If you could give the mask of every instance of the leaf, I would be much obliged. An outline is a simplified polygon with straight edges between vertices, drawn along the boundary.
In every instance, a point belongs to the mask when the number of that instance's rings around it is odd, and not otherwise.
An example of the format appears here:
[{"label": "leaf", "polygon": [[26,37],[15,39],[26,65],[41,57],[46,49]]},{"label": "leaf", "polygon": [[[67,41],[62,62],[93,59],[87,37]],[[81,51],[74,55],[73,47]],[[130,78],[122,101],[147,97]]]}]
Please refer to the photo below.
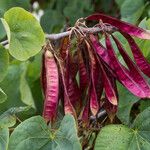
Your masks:
[{"label": "leaf", "polygon": [[33,59],[29,61],[28,67],[27,70],[27,75],[30,81],[33,82],[40,78],[41,67],[41,63],[42,59],[41,60],[42,56],[41,58],[41,53],[37,53],[39,54],[35,55]]},{"label": "leaf", "polygon": [[4,38],[6,35],[6,33],[3,25],[1,19],[0,22],[0,40]]},{"label": "leaf", "polygon": [[[22,8],[16,7],[9,9],[4,15],[4,19],[2,21],[4,26],[7,33],[8,38],[9,42],[9,51],[11,55],[17,59],[22,61],[26,60],[32,56],[36,55],[41,49],[44,42],[45,41],[44,34],[40,25],[33,15]],[[4,20],[5,18],[5,22]]]},{"label": "leaf", "polygon": [[0,45],[0,80],[1,82],[4,78],[6,76],[9,63],[9,55],[7,51],[4,47]]},{"label": "leaf", "polygon": [[[120,11],[121,9],[121,16],[122,20],[127,21],[125,22],[129,22],[135,24],[136,24],[138,20],[141,16],[144,10],[145,6],[144,1],[142,0],[138,0],[134,1],[130,0],[125,0],[121,6]],[[129,6],[132,4],[132,5],[130,8]]]},{"label": "leaf", "polygon": [[[137,116],[133,124],[132,123],[132,128],[128,128],[127,126],[121,125],[109,125],[104,127],[100,132],[97,137],[95,146],[95,150],[135,150],[149,150],[150,144],[150,117],[149,119],[150,111],[150,107],[148,108]],[[109,134],[112,133],[114,134]]]},{"label": "leaf", "polygon": [[18,6],[19,7],[25,8],[26,10],[30,8],[30,0],[25,0],[21,1],[15,0],[11,1],[13,0],[0,0],[0,13],[2,14],[0,14],[2,17],[5,12],[6,11],[11,8],[14,7]]},{"label": "leaf", "polygon": [[8,150],[9,134],[9,129],[7,128],[0,128],[0,150]]},{"label": "leaf", "polygon": [[132,136],[132,131],[128,128],[126,126],[120,125],[110,125],[103,127],[97,137],[94,150],[127,150],[127,149],[129,150],[128,146],[133,135]]},{"label": "leaf", "polygon": [[26,79],[26,73],[27,67],[27,63],[25,63],[21,65],[22,67],[22,73],[20,77],[20,88],[19,86],[20,89],[21,99],[23,102],[25,104],[29,106],[30,106],[35,109],[35,107],[34,100],[32,95],[31,90]]},{"label": "leaf", "polygon": [[9,109],[0,116],[0,128],[12,127],[13,126],[16,124],[16,114],[20,112],[26,111],[30,108],[28,107],[14,107]]},{"label": "leaf", "polygon": [[[139,39],[135,39],[136,42],[140,48],[144,56],[144,58],[145,56],[150,63],[150,53],[149,49],[150,45],[150,41],[148,40]],[[148,19],[144,18],[140,23],[139,26],[144,29],[149,30],[150,30],[150,19]]]},{"label": "leaf", "polygon": [[43,29],[46,33],[58,32],[62,29],[60,28],[63,28],[63,24],[65,23],[65,19],[62,15],[62,14],[55,10],[51,10],[50,9],[46,10],[44,14],[41,18],[40,22]]},{"label": "leaf", "polygon": [[7,98],[7,96],[1,88],[0,89],[0,103],[3,103]]},{"label": "leaf", "polygon": [[123,0],[115,0],[115,1],[120,8],[125,1]]},{"label": "leaf", "polygon": [[117,86],[119,97],[119,103],[118,107],[117,116],[119,118],[123,124],[128,125],[129,125],[130,121],[130,112],[133,105],[141,99],[135,96],[131,93],[124,87],[120,84],[118,82]]},{"label": "leaf", "polygon": [[44,120],[42,117],[38,116],[33,117],[26,120],[16,127],[14,131],[11,135],[9,145],[9,150],[38,150],[42,149],[47,150],[51,149],[52,150],[81,150],[81,148],[77,135],[77,133],[75,121],[71,115],[66,115],[61,123],[60,128],[54,133],[51,132],[44,121]]},{"label": "leaf", "polygon": [[141,113],[143,111],[150,106],[150,99],[145,99],[141,101],[140,100],[140,104],[139,107]]},{"label": "leaf", "polygon": [[20,79],[21,69],[20,64],[14,63],[9,65],[7,74],[4,80],[0,83],[0,87],[4,90],[7,96],[7,100],[4,103],[0,104],[0,113],[1,113],[8,110],[10,108],[15,106],[16,107],[22,106],[24,105],[20,99],[21,99],[20,94],[19,85],[20,87]]},{"label": "leaf", "polygon": [[68,1],[68,3],[66,3],[66,6],[63,10],[64,16],[70,20],[71,25],[73,25],[78,18],[84,17],[88,15],[92,12],[93,12],[93,7],[90,1],[90,0],[83,1],[79,0],[75,0],[71,1]]}]

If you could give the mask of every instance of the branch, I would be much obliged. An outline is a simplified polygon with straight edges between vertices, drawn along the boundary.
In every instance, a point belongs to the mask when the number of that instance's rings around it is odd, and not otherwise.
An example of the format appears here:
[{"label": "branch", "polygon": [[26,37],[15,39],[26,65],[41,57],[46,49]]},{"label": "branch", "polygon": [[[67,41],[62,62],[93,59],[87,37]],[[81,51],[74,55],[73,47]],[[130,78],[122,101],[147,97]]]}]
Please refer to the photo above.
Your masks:
[{"label": "branch", "polygon": [[[104,30],[108,32],[113,32],[117,30],[117,29],[111,26],[107,27],[106,25],[106,27],[102,29],[102,28],[97,27],[87,28],[81,27],[79,28],[83,31],[81,32],[88,33],[97,33],[102,31],[103,30]],[[62,38],[70,35],[71,33],[71,31],[67,31],[65,32],[64,32],[56,34],[46,34],[46,38],[52,40],[58,40]]]},{"label": "branch", "polygon": [[[105,26],[103,29],[98,27],[94,27],[88,28],[81,27],[79,28],[83,31],[82,32],[89,34],[87,33],[96,33],[100,32],[104,30],[107,32],[113,32],[117,30],[115,27],[109,26]],[[70,35],[71,33],[71,31],[68,31],[60,33],[56,34],[47,34],[45,35],[47,39],[52,40],[58,40],[62,38]],[[4,41],[3,40],[0,44],[4,46],[8,44],[8,40]]]}]

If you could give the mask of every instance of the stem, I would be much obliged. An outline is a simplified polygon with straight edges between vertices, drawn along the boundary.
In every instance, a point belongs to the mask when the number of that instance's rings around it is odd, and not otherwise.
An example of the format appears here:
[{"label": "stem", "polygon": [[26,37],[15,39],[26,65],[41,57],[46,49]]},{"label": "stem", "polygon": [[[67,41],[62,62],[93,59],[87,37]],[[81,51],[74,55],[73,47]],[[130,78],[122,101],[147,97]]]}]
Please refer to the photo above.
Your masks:
[{"label": "stem", "polygon": [[[116,28],[112,27],[109,26],[109,28],[107,27],[104,29],[102,29],[98,27],[87,28],[81,27],[79,28],[83,31],[81,32],[88,33],[97,33],[102,31],[103,30],[110,32],[112,32],[116,31]],[[65,32],[64,32],[56,34],[46,34],[46,38],[50,40],[58,40],[62,38],[70,35],[71,33],[71,31],[67,31]]]},{"label": "stem", "polygon": [[[105,29],[104,29],[97,27],[93,27],[89,28],[81,27],[79,28],[83,31],[82,32],[89,34],[87,33],[96,33],[100,32],[104,30],[108,32],[113,32],[117,30],[116,28],[109,26],[108,28],[106,25]],[[52,40],[52,41],[61,39],[62,38],[70,35],[71,33],[71,31],[67,31],[65,32],[64,32],[56,34],[47,34],[45,35],[46,39]],[[4,46],[8,44],[9,43],[8,40],[4,40],[6,41],[2,41],[0,44]]]}]

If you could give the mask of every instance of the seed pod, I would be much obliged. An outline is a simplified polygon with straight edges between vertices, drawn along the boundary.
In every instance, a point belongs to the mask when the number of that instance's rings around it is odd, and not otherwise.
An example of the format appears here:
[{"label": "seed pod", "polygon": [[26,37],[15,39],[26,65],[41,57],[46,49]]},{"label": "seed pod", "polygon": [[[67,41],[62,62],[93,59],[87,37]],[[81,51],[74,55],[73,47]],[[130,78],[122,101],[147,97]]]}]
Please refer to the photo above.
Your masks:
[{"label": "seed pod", "polygon": [[44,65],[46,77],[46,81],[44,86],[46,87],[46,91],[44,92],[45,94],[45,98],[44,105],[43,116],[47,121],[51,121],[53,122],[55,120],[57,108],[58,102],[59,85],[59,80],[57,64],[56,64],[53,54],[48,50],[46,50],[44,54]]},{"label": "seed pod", "polygon": [[85,49],[85,45],[83,44],[86,44],[82,41],[80,41],[80,44],[78,41],[78,48],[77,52],[78,56],[78,60],[79,74],[79,81],[81,93],[85,93],[85,92],[87,88],[89,83],[88,74],[87,70],[86,65],[83,59],[83,52],[82,54],[84,47]]},{"label": "seed pod", "polygon": [[[112,85],[111,78],[114,78],[112,75],[110,79],[109,76],[107,74],[108,72],[111,73],[105,68],[104,70],[105,65],[104,67],[101,62],[99,63],[102,71],[103,80],[105,81],[103,81],[104,85],[105,94],[111,104],[112,102],[113,105],[117,105],[118,101],[117,103],[117,98],[116,93],[114,88],[116,88]],[[107,72],[105,71],[107,70]]]},{"label": "seed pod", "polygon": [[87,17],[86,19],[89,20],[99,20],[97,21],[101,20],[105,23],[108,23],[113,26],[118,28],[119,31],[120,29],[120,31],[128,33],[130,35],[134,35],[132,36],[138,37],[142,39],[150,39],[150,32],[143,29],[135,26],[126,22],[122,21],[117,19],[103,14],[98,13]]},{"label": "seed pod", "polygon": [[150,87],[148,83],[143,77],[140,71],[137,67],[132,61],[130,57],[128,55],[124,49],[122,45],[116,37],[112,36],[117,46],[119,51],[127,65],[131,73],[130,74],[134,80],[138,83],[139,83],[139,84],[147,96],[148,98],[150,95]]},{"label": "seed pod", "polygon": [[150,65],[143,55],[139,47],[131,36],[125,33],[122,33],[123,35],[127,40],[130,46],[132,53],[134,57],[134,59],[137,65],[142,72],[149,77],[150,77]]},{"label": "seed pod", "polygon": [[90,107],[91,111],[94,116],[96,115],[99,109],[99,104],[97,98],[96,88],[96,84],[98,80],[97,65],[96,59],[94,55],[93,51],[91,47],[87,41],[85,41],[87,46],[87,49],[89,54],[90,62],[91,75],[91,79],[90,94]]},{"label": "seed pod", "polygon": [[93,47],[96,51],[98,55],[102,58],[103,61],[109,65],[110,62],[108,54],[106,49],[98,40],[94,35],[90,34],[89,38],[90,36],[90,40],[92,43]]},{"label": "seed pod", "polygon": [[57,58],[57,62],[58,62],[61,75],[61,78],[64,90],[64,108],[65,114],[71,114],[76,118],[77,118],[76,113],[73,106],[72,106],[68,91],[67,86],[69,82],[66,82],[70,80],[66,78],[65,73],[64,62],[60,62]]},{"label": "seed pod", "polygon": [[70,41],[68,36],[66,37],[65,37],[61,40],[60,51],[60,56],[64,61],[68,55],[68,54],[70,47]]},{"label": "seed pod", "polygon": [[123,67],[122,66],[119,61],[118,61],[112,46],[111,43],[109,36],[106,33],[106,43],[108,54],[110,58],[110,60],[114,70],[115,70],[117,77],[122,84],[131,92],[135,95],[141,98],[146,98],[147,96],[147,95],[143,89],[130,75],[129,71]]}]

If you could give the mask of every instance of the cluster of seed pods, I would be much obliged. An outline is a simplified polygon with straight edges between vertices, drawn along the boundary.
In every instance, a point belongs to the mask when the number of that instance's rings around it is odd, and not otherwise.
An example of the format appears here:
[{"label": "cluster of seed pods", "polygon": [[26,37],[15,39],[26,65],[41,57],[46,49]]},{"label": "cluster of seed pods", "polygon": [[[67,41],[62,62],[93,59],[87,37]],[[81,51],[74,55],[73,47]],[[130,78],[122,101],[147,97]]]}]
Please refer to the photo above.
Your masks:
[{"label": "cluster of seed pods", "polygon": [[[45,47],[43,55],[43,63],[41,76],[44,96],[45,98],[44,104],[43,117],[48,121],[52,122],[56,119],[58,106],[60,102],[63,106],[65,115],[68,113],[73,115],[77,119],[81,119],[83,123],[88,124],[90,115],[96,116],[99,111],[103,107],[108,111],[113,113],[113,112],[117,111],[117,107],[119,99],[117,89],[116,81],[118,81],[127,89],[136,96],[140,98],[150,98],[150,86],[148,82],[144,77],[144,73],[148,77],[150,77],[150,65],[143,55],[139,47],[132,36],[137,37],[143,39],[150,39],[150,32],[137,27],[125,22],[119,20],[115,18],[101,14],[94,14],[84,19],[87,20],[95,20],[103,22],[103,26],[109,27],[109,26],[113,27],[125,37],[131,49],[133,56],[134,60],[132,60],[117,37],[111,32],[107,32],[104,27],[101,33],[105,40],[105,46],[101,43],[99,38],[97,34],[88,33],[83,36],[78,36],[77,39],[76,44],[72,46],[70,37],[66,37],[62,38],[59,50],[55,50],[55,47],[51,46],[49,42]],[[112,44],[112,40],[116,45],[118,51],[126,64],[125,67],[118,59],[116,53]],[[100,22],[97,27],[101,28],[102,26]],[[74,46],[74,50],[71,49]]]}]

